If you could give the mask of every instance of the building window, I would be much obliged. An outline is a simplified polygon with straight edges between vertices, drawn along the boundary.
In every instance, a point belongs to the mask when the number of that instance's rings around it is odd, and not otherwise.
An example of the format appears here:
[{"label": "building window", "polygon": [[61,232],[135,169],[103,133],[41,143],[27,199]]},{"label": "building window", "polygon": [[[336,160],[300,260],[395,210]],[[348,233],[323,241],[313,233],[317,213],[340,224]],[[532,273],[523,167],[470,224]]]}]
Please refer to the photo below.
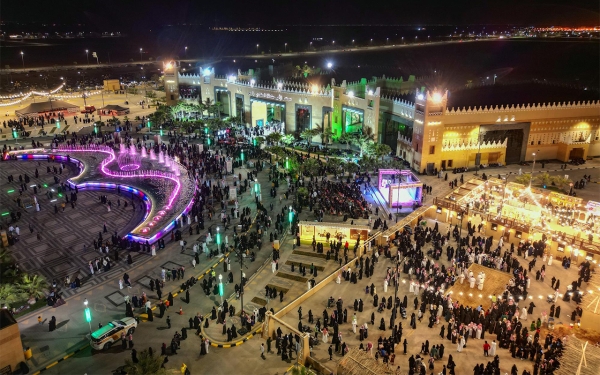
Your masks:
[{"label": "building window", "polygon": [[538,145],[541,145],[541,141],[538,141]]},{"label": "building window", "polygon": [[419,152],[419,146],[417,143],[415,150],[415,152]]},{"label": "building window", "polygon": [[453,166],[453,160],[448,160],[447,164],[448,166],[448,168],[452,168]]},{"label": "building window", "polygon": [[431,147],[430,145],[429,152],[430,155],[435,154],[435,147],[433,144]]}]

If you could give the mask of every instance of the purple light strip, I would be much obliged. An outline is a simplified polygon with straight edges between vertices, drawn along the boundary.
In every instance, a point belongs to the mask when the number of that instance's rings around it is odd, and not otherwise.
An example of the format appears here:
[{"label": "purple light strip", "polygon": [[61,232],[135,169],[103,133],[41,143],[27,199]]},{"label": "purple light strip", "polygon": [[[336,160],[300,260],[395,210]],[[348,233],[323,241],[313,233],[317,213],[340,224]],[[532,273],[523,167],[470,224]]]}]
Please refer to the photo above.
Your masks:
[{"label": "purple light strip", "polygon": [[103,160],[100,165],[100,169],[106,176],[126,178],[151,177],[165,178],[173,181],[176,185],[169,198],[168,203],[163,209],[168,209],[172,208],[173,203],[177,196],[178,196],[181,189],[181,184],[178,177],[174,174],[160,171],[146,170],[148,171],[141,170],[122,172],[112,172],[107,166],[111,163],[116,160],[114,150],[106,146],[84,147],[79,146],[75,148],[71,147],[60,146],[57,150],[65,152],[88,152],[90,151],[101,152],[109,155],[109,158]]},{"label": "purple light strip", "polygon": [[[136,171],[136,173],[127,172],[115,173],[107,169],[107,165],[111,162],[115,160],[114,151],[108,147],[104,146],[72,148],[64,147],[59,147],[58,151],[73,152],[85,152],[94,151],[109,154],[111,160],[105,159],[101,164],[101,169],[104,174],[113,177],[123,177],[127,178],[136,177],[154,177],[170,179],[176,183],[176,188],[171,194],[168,205],[164,207],[169,210],[172,206],[174,199],[178,196],[181,189],[181,184],[178,177],[173,174],[160,171]],[[146,211],[142,223],[146,221],[152,209],[152,203],[148,196],[142,191],[128,185],[99,182],[88,182],[76,184],[69,179],[67,182],[73,187],[77,186],[82,189],[91,188],[115,189],[119,186],[126,191],[132,192],[140,197],[144,202],[146,206]],[[143,237],[130,233],[124,236],[131,240],[142,242],[147,241],[151,244],[161,238],[175,227],[175,222],[180,219],[183,215],[190,212],[193,202],[193,198],[180,214],[162,229],[150,238]],[[34,160],[38,159],[43,160],[50,158],[54,160],[66,161],[68,157],[61,155],[35,154],[23,154],[18,156],[23,160]],[[85,164],[75,158],[71,157],[71,162],[77,164],[81,175],[85,168]]]}]

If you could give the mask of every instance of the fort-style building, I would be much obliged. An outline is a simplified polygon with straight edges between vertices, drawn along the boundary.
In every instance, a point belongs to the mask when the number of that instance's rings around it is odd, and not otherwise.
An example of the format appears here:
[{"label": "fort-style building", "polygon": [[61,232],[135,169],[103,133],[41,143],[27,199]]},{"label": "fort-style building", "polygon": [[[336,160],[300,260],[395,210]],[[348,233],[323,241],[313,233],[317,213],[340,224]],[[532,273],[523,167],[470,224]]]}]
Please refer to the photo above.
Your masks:
[{"label": "fort-style building", "polygon": [[[509,164],[532,160],[534,152],[537,160],[554,159],[566,162],[572,159],[600,156],[600,102],[597,91],[589,91],[532,83],[509,86],[495,85],[466,89],[455,92],[428,90],[421,86],[422,82],[413,76],[406,80],[385,77],[338,83],[333,78],[328,86],[312,84],[310,75],[307,79],[263,82],[253,70],[227,76],[217,76],[212,68],[201,69],[197,72],[182,74],[176,64],[165,64],[164,82],[168,105],[183,100],[219,102],[223,116],[240,116],[245,123],[258,127],[276,123],[284,124],[286,132],[298,134],[306,129],[319,128],[336,138],[345,133],[372,133],[376,142],[387,144],[417,171],[431,173],[440,170],[494,163]],[[414,100],[399,99],[396,93],[414,93]],[[190,97],[186,97],[185,92],[196,92]],[[316,137],[313,141],[321,141],[321,137]]]}]

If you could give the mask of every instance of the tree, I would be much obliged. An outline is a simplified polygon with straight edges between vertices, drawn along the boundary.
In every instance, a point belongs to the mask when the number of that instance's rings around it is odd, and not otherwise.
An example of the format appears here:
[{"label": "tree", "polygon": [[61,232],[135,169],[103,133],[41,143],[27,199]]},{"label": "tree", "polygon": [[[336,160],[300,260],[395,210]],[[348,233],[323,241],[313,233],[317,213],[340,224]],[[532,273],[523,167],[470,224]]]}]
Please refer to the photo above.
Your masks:
[{"label": "tree", "polygon": [[159,355],[155,353],[150,354],[147,350],[144,350],[140,353],[138,353],[138,363],[133,363],[132,359],[125,359],[125,370],[128,375],[165,375],[167,371],[163,368],[161,368],[163,362],[163,358]]},{"label": "tree", "polygon": [[255,136],[253,143],[254,141],[255,146],[259,146],[265,142],[265,138],[260,136],[256,137]]},{"label": "tree", "polygon": [[553,179],[552,177],[549,173],[545,172],[544,172],[535,177],[535,183],[544,187],[548,187],[547,186],[552,184]]},{"label": "tree", "polygon": [[304,174],[308,174],[309,176],[313,176],[317,174],[320,168],[320,163],[316,160],[312,158],[309,158],[302,163],[302,170]]},{"label": "tree", "polygon": [[30,298],[36,298],[46,297],[44,292],[47,288],[47,284],[45,278],[42,276],[34,274],[23,274],[19,287],[23,293],[24,293]]},{"label": "tree", "polygon": [[359,146],[360,152],[360,157],[362,157],[364,152],[374,141],[375,136],[373,132],[372,128],[367,126],[368,127],[363,127],[363,133],[359,135],[356,139],[355,144]]},{"label": "tree", "polygon": [[377,158],[381,158],[381,162],[383,162],[383,158],[391,153],[391,148],[389,145],[385,144],[378,143],[374,143],[375,147],[374,154],[373,156]]},{"label": "tree", "polygon": [[267,135],[266,139],[269,143],[276,144],[281,140],[283,136],[281,133],[277,132],[273,132],[268,135]]},{"label": "tree", "polygon": [[318,134],[315,135],[317,135],[321,134],[322,143],[323,145],[328,144],[330,139],[332,139],[335,134],[335,133],[331,131],[331,127],[326,129],[318,124],[319,123],[315,123],[313,128],[318,130]]},{"label": "tree", "polygon": [[286,145],[289,146],[294,142],[295,142],[295,138],[293,135],[289,134],[286,134],[288,135],[284,135],[281,139],[281,142]]},{"label": "tree", "polygon": [[571,185],[573,182],[572,180],[560,175],[556,175],[558,176],[552,176],[552,183],[562,190],[569,192]]},{"label": "tree", "polygon": [[10,284],[0,284],[0,303],[8,305],[24,300],[27,296],[16,284]]},{"label": "tree", "polygon": [[320,131],[321,130],[314,128],[316,129],[307,129],[303,131],[300,135],[301,138],[307,142],[307,147],[309,147],[312,140],[315,136],[319,135]]},{"label": "tree", "polygon": [[521,175],[516,177],[515,180],[516,183],[524,185],[529,185],[531,180],[531,174],[523,174]]},{"label": "tree", "polygon": [[339,158],[331,157],[330,157],[327,162],[326,166],[327,170],[334,174],[337,178],[337,176],[342,170],[342,162]]},{"label": "tree", "polygon": [[347,150],[348,148],[349,150],[351,145],[356,143],[356,139],[357,139],[355,135],[347,133],[343,133],[339,138],[338,136],[338,142],[347,144]]}]

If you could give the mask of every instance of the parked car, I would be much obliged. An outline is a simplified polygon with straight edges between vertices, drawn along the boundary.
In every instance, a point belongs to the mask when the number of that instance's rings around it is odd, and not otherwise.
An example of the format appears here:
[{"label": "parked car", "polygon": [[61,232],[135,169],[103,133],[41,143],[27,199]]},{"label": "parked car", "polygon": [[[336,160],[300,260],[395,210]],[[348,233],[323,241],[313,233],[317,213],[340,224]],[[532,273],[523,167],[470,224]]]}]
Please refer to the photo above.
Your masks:
[{"label": "parked car", "polygon": [[135,330],[137,326],[137,322],[134,318],[126,317],[119,320],[115,320],[102,327],[91,334],[91,345],[93,349],[100,350],[107,349],[111,347],[113,343],[120,339],[123,332],[127,334],[132,334]]}]

